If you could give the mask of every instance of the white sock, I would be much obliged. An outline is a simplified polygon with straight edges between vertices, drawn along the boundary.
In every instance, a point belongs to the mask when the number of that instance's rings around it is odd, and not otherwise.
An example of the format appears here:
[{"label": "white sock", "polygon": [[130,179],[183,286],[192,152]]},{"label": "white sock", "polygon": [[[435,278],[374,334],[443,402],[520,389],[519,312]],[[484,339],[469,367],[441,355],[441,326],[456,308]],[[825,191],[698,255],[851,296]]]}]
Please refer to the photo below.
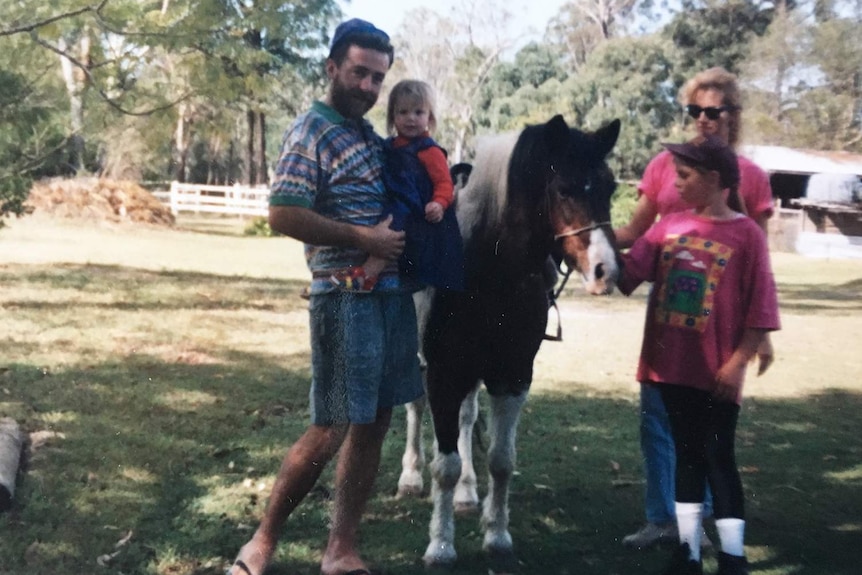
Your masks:
[{"label": "white sock", "polygon": [[721,545],[721,550],[725,553],[735,556],[744,556],[744,536],[745,520],[736,518],[724,518],[715,520],[716,528],[718,532]]},{"label": "white sock", "polygon": [[702,521],[703,503],[687,503],[675,502],[675,511],[680,541],[681,544],[686,543],[689,545],[690,553],[690,558],[697,561],[701,560],[701,551],[700,547],[702,530]]}]

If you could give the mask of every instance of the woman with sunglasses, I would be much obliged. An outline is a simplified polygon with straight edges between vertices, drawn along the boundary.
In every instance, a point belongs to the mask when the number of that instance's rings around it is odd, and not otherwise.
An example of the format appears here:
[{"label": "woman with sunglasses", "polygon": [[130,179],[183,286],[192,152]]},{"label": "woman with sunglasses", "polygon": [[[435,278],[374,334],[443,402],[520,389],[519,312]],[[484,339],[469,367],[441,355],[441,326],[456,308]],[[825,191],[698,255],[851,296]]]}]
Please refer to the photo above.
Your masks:
[{"label": "woman with sunglasses", "polygon": [[[657,385],[641,382],[641,405],[640,438],[645,471],[645,504],[646,524],[633,534],[624,537],[623,544],[628,547],[645,548],[662,543],[677,544],[678,532],[675,518],[674,489],[675,452],[668,417]],[[716,136],[735,149],[739,141],[741,124],[741,96],[736,76],[721,67],[715,67],[698,73],[685,84],[680,92],[680,99],[700,136]],[[651,227],[658,217],[691,208],[680,197],[675,185],[676,171],[672,154],[665,149],[651,160],[638,187],[639,199],[629,224],[615,230],[618,248],[628,248]],[[737,155],[740,175],[739,196],[728,197],[728,203],[733,209],[747,214],[766,232],[767,221],[773,211],[772,193],[767,174],[750,160]],[[767,338],[758,351],[758,376],[767,369],[773,360],[771,341]],[[709,495],[704,510],[704,518],[711,514]],[[709,547],[710,541],[704,535],[701,545]]]}]

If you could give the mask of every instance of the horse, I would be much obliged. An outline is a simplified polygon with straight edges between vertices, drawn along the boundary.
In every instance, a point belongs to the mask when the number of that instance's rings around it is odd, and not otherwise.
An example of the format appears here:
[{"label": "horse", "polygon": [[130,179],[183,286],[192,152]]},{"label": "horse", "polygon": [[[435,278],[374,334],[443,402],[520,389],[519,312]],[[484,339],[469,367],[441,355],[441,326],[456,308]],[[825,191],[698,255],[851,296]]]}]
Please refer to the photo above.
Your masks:
[{"label": "horse", "polygon": [[[433,511],[429,528],[430,541],[422,559],[427,566],[445,566],[457,561],[454,538],[455,487],[462,475],[462,456],[471,454],[462,430],[476,421],[476,394],[482,382],[490,396],[488,469],[489,483],[482,510],[483,548],[495,561],[514,562],[513,540],[509,531],[508,491],[515,464],[516,427],[532,381],[534,359],[545,333],[549,303],[543,270],[549,257],[559,258],[581,275],[587,293],[611,294],[619,274],[618,255],[610,226],[610,199],[616,185],[605,160],[619,138],[620,122],[616,119],[593,133],[569,127],[559,114],[544,124],[527,126],[521,132],[493,137],[481,142],[467,183],[458,193],[455,208],[464,243],[465,291],[429,290],[416,298],[426,376],[427,402],[430,407],[435,435],[435,453],[431,466]],[[459,497],[463,502],[476,501],[475,474],[467,480]]]}]

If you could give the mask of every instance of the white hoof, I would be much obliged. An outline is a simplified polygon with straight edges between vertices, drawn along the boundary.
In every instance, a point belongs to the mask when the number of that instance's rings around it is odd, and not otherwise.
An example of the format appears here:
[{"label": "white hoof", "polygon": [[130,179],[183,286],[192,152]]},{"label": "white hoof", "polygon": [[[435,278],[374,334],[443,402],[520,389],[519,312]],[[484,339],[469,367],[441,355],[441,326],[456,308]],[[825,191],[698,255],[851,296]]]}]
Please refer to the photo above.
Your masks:
[{"label": "white hoof", "polygon": [[398,482],[398,487],[397,498],[410,497],[419,497],[423,494],[424,484],[423,478],[421,472],[414,470],[403,470]]},{"label": "white hoof", "polygon": [[501,557],[514,556],[512,537],[508,531],[496,532],[489,531],[485,533],[483,541],[483,550],[491,555]]},{"label": "white hoof", "polygon": [[479,499],[475,483],[459,481],[455,488],[453,500],[456,514],[462,515],[465,514],[471,514],[479,509]]},{"label": "white hoof", "polygon": [[426,567],[430,567],[449,566],[455,563],[457,558],[457,554],[453,545],[449,543],[438,542],[432,541],[429,545],[423,557],[423,561]]}]

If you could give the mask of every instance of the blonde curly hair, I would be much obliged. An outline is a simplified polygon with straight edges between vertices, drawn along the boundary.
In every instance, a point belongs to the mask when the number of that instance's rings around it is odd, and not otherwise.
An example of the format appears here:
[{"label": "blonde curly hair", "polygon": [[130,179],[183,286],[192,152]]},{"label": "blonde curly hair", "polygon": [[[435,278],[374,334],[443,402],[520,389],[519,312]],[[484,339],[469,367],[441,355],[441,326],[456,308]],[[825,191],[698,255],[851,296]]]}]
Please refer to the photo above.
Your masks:
[{"label": "blonde curly hair", "polygon": [[723,105],[733,107],[728,112],[728,143],[731,148],[735,149],[740,139],[741,131],[741,114],[742,108],[741,93],[736,76],[722,67],[713,67],[698,73],[683,85],[679,93],[679,101],[684,106],[690,105],[698,93],[707,90],[715,90],[721,92]]}]

